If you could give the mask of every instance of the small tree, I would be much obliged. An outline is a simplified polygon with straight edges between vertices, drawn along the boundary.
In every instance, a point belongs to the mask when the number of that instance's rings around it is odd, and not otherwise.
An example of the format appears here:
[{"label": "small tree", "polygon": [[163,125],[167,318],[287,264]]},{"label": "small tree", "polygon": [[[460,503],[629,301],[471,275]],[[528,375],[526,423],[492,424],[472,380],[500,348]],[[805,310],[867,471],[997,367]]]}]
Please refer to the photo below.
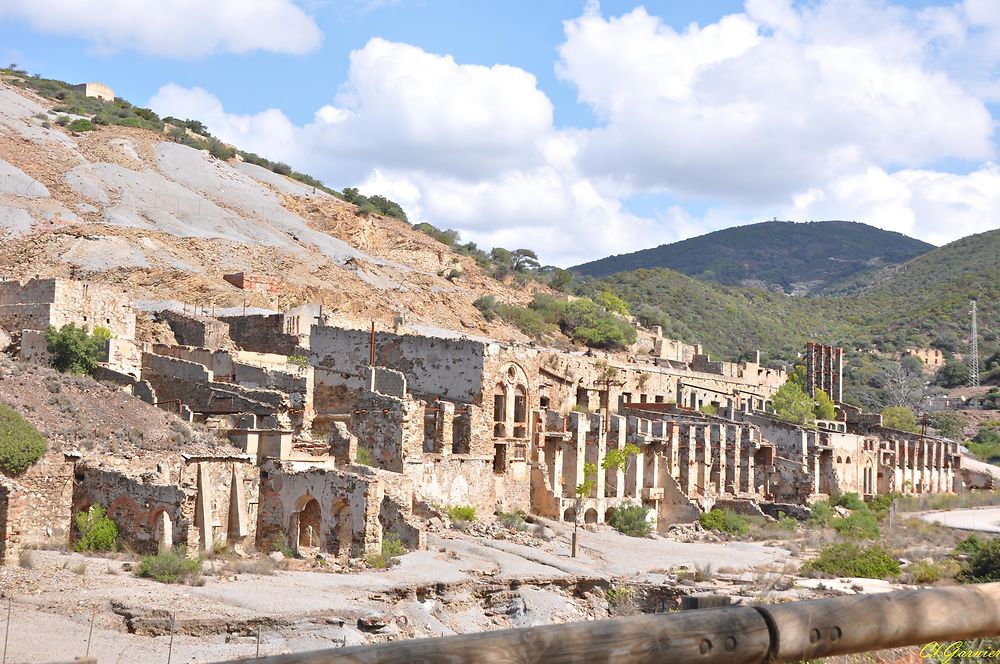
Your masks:
[{"label": "small tree", "polygon": [[601,464],[603,469],[608,470],[615,469],[613,470],[624,471],[628,464],[630,457],[638,455],[641,451],[636,445],[629,443],[623,449],[612,448],[607,450],[605,457]]},{"label": "small tree", "polygon": [[815,397],[816,405],[814,411],[816,419],[825,420],[833,420],[836,416],[836,412],[835,403],[829,395],[821,389],[817,389]]},{"label": "small tree", "polygon": [[597,467],[595,463],[584,463],[583,474],[583,481],[578,484],[575,488],[574,529],[572,537],[571,552],[572,557],[576,557],[577,553],[577,544],[578,530],[580,519],[580,513],[583,499],[590,496],[596,484]]},{"label": "small tree", "polygon": [[76,525],[80,535],[75,547],[77,551],[111,551],[115,548],[119,535],[117,527],[113,520],[106,516],[104,508],[98,504],[94,504],[88,510],[79,512],[76,517]]},{"label": "small tree", "polygon": [[887,427],[915,433],[919,430],[916,417],[912,410],[906,407],[899,406],[895,406],[882,409],[883,425]]},{"label": "small tree", "polygon": [[807,425],[813,423],[815,419],[813,400],[794,382],[788,381],[779,388],[772,399],[772,411],[780,419],[797,424]]},{"label": "small tree", "polygon": [[536,252],[529,249],[518,249],[510,253],[510,265],[512,271],[521,273],[529,270],[536,269],[540,266]]},{"label": "small tree", "polygon": [[944,411],[944,412],[934,415],[931,420],[932,425],[939,435],[943,436],[950,439],[957,440],[962,439],[966,421],[962,416],[953,411]]},{"label": "small tree", "polygon": [[610,291],[600,291],[594,298],[594,302],[610,312],[626,316],[629,314],[629,306],[627,302]]},{"label": "small tree", "polygon": [[50,325],[45,334],[48,351],[51,356],[50,363],[56,370],[78,374],[91,374],[96,368],[101,354],[107,342],[111,337],[110,331],[102,327],[96,327],[91,335],[85,327],[70,323],[57,330]]}]

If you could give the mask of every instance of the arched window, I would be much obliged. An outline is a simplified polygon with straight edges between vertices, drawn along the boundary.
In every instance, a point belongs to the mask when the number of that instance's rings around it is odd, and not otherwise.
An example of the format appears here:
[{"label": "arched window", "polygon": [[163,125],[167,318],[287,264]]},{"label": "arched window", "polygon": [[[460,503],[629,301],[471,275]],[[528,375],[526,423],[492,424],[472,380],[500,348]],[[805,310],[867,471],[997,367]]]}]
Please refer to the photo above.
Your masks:
[{"label": "arched window", "polygon": [[843,459],[841,456],[837,456],[836,461],[837,464],[841,464],[843,463]]},{"label": "arched window", "polygon": [[527,438],[527,394],[524,386],[517,385],[514,392],[513,413],[513,424],[514,426],[513,437],[518,438]]},{"label": "arched window", "polygon": [[852,458],[848,456],[846,459],[845,463],[847,464],[851,464],[852,463],[851,459]]},{"label": "arched window", "polygon": [[506,437],[506,406],[507,398],[506,387],[502,384],[498,384],[494,391],[494,411],[493,415],[494,429],[494,437]]}]

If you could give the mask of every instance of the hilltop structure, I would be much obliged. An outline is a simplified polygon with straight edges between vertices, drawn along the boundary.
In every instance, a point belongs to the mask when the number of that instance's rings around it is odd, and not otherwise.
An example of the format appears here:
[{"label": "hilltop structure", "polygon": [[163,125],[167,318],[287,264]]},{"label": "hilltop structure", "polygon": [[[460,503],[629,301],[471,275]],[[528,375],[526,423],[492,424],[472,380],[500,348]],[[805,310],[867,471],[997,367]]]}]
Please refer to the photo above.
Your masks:
[{"label": "hilltop structure", "polygon": [[[981,480],[964,473],[957,443],[885,428],[880,418],[839,403],[837,419],[806,427],[781,422],[768,413],[771,398],[788,376],[754,362],[715,362],[698,347],[663,338],[656,329],[648,353],[623,357],[547,349],[396,321],[392,329],[337,327],[319,305],[303,305],[283,313],[213,316],[166,309],[157,315],[182,344],[135,342],[135,315],[125,297],[78,282],[36,280],[0,283],[0,324],[17,340],[11,349],[26,360],[43,356],[24,341],[49,323],[106,324],[115,334],[98,377],[189,422],[203,423],[222,437],[217,450],[200,448],[158,468],[154,483],[135,481],[135,471],[67,458],[59,462],[75,466],[60,475],[72,489],[74,511],[93,503],[133,506],[116,514],[127,523],[122,532],[138,550],[180,542],[204,551],[219,540],[268,547],[284,538],[296,547],[349,556],[378,551],[384,534],[395,533],[412,548],[424,546],[423,520],[443,505],[473,505],[479,513],[522,510],[561,520],[601,523],[626,504],[644,504],[659,530],[720,505],[743,511],[788,512],[807,502],[849,491],[868,497],[888,493],[958,492]],[[811,344],[808,354],[810,386],[827,390],[839,400],[843,350]],[[8,489],[0,511],[49,492]],[[61,510],[62,530],[69,534],[69,511]],[[17,545],[32,543],[23,533]]]}]

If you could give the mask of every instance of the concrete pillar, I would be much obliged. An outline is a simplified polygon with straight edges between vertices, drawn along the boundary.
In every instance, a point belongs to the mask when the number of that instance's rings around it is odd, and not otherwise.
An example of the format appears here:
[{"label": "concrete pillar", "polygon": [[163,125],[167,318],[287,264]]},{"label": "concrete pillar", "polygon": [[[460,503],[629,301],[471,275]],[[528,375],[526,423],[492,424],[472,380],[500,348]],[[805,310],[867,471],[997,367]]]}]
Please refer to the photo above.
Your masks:
[{"label": "concrete pillar", "polygon": [[196,511],[199,522],[200,546],[202,551],[211,552],[213,547],[214,523],[212,508],[212,484],[209,478],[207,463],[198,463],[198,485],[196,503]]},{"label": "concrete pillar", "polygon": [[715,472],[717,477],[715,489],[717,494],[721,495],[725,493],[728,480],[728,471],[729,465],[727,461],[729,450],[727,443],[727,426],[722,424],[713,425],[718,437],[717,455],[716,456],[718,468]]},{"label": "concrete pillar", "polygon": [[674,480],[679,482],[680,476],[679,459],[680,431],[680,427],[679,423],[673,422],[669,428],[668,439],[667,443],[669,463],[669,471]]},{"label": "concrete pillar", "polygon": [[747,463],[746,472],[746,485],[748,488],[748,492],[756,493],[755,476],[755,460],[754,456],[757,446],[755,443],[753,430],[746,426],[744,429],[744,438],[745,442]]},{"label": "concrete pillar", "polygon": [[229,531],[226,538],[231,541],[237,538],[245,538],[249,533],[249,520],[244,486],[239,464],[233,464],[231,480],[229,514]]},{"label": "concrete pillar", "polygon": [[156,526],[158,550],[161,554],[173,550],[173,524],[166,510],[159,512],[156,518]]},{"label": "concrete pillar", "polygon": [[730,490],[735,494],[739,493],[741,489],[743,457],[742,442],[742,429],[739,425],[731,427],[733,437],[732,450],[732,463],[730,467],[729,480]]},{"label": "concrete pillar", "polygon": [[439,402],[436,404],[439,409],[437,412],[437,425],[435,429],[435,438],[434,445],[436,454],[449,455],[452,453],[453,430],[455,413],[455,404],[451,402]]}]

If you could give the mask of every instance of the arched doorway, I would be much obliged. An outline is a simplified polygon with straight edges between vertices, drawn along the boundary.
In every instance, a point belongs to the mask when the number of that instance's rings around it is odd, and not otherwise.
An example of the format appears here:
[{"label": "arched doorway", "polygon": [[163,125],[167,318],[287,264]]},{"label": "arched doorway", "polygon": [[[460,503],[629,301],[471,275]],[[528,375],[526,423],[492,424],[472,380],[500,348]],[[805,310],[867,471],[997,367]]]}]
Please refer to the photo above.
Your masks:
[{"label": "arched doorway", "polygon": [[563,521],[572,523],[576,521],[576,513],[574,507],[568,507],[563,514]]},{"label": "arched doorway", "polygon": [[332,508],[332,514],[333,518],[330,533],[330,540],[329,551],[338,556],[351,555],[353,540],[353,527],[349,501],[345,498],[339,498],[334,501]]},{"label": "arched doorway", "polygon": [[596,509],[592,508],[585,511],[584,518],[584,522],[588,524],[596,524],[598,521],[598,513]]},{"label": "arched doorway", "polygon": [[298,548],[320,548],[320,541],[321,510],[319,503],[315,498],[309,497],[300,510],[298,514],[298,531],[297,542]]}]

